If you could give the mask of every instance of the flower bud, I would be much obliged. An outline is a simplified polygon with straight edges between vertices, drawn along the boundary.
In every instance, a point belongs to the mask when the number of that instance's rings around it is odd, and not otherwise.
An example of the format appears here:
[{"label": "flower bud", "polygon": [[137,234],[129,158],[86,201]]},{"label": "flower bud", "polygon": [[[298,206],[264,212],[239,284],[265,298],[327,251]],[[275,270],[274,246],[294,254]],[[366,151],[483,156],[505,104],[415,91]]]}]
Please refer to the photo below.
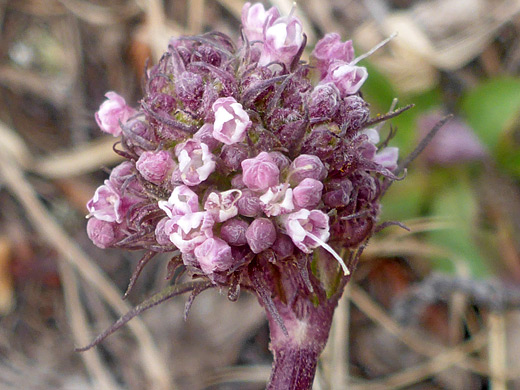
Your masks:
[{"label": "flower bud", "polygon": [[326,192],[323,196],[323,200],[326,205],[333,208],[345,207],[349,203],[351,194],[353,189],[353,186],[351,181],[347,179],[337,180],[339,179],[333,179],[327,183],[327,187]]},{"label": "flower bud", "polygon": [[228,145],[243,141],[245,138],[247,128],[251,125],[251,122],[248,115],[244,110],[241,104],[236,101],[233,97],[227,97],[223,98],[219,98],[213,103],[212,108],[215,114],[215,119],[213,127],[213,137],[218,140]]},{"label": "flower bud", "polygon": [[269,219],[265,218],[258,218],[253,221],[249,226],[246,232],[246,238],[250,248],[253,253],[257,254],[267,249],[273,245],[275,241],[277,236],[275,227],[273,223]]},{"label": "flower bud", "polygon": [[248,156],[248,149],[246,145],[242,144],[234,144],[232,145],[224,145],[219,156],[223,163],[226,169],[230,171],[236,171],[240,169],[241,164]]},{"label": "flower bud", "polygon": [[270,187],[278,184],[279,176],[279,170],[276,164],[267,152],[262,152],[254,158],[244,160],[241,164],[243,172],[243,182],[248,188],[254,191],[263,191]]},{"label": "flower bud", "polygon": [[261,3],[256,3],[252,5],[249,2],[243,5],[241,18],[244,35],[246,36],[249,41],[263,41],[263,36],[264,26],[271,21],[271,23],[280,17],[278,10],[275,7],[271,7],[267,12]]},{"label": "flower bud", "polygon": [[187,141],[176,146],[175,152],[179,162],[178,169],[180,177],[184,184],[191,186],[197,185],[206,180],[215,169],[215,165],[214,156],[209,151],[208,146],[197,139],[188,139]]},{"label": "flower bud", "polygon": [[179,77],[175,77],[175,91],[177,95],[184,105],[193,111],[196,111],[200,104],[200,100],[202,96],[204,88],[204,82],[202,77],[198,74],[193,72],[185,71]]},{"label": "flower bud", "polygon": [[229,244],[233,246],[241,246],[247,244],[246,233],[249,223],[241,219],[237,218],[232,218],[224,223],[221,227],[220,236],[225,241]]},{"label": "flower bud", "polygon": [[208,123],[205,123],[193,136],[194,139],[196,139],[200,140],[200,142],[204,143],[209,147],[207,148],[211,151],[218,147],[219,143],[213,136],[213,125]]},{"label": "flower bud", "polygon": [[327,83],[325,84],[317,85],[313,90],[309,96],[308,102],[309,116],[311,123],[332,119],[337,111],[341,100],[340,97],[340,93],[337,87],[332,83]]},{"label": "flower bud", "polygon": [[207,238],[206,240],[195,248],[194,253],[201,269],[204,273],[209,275],[215,272],[226,271],[233,265],[233,259],[230,246],[223,240],[219,238]]},{"label": "flower bud", "polygon": [[158,244],[162,246],[171,246],[172,244],[169,238],[169,233],[168,235],[165,231],[165,226],[168,220],[170,218],[166,217],[160,220],[157,224],[155,231],[155,237]]},{"label": "flower bud", "polygon": [[104,249],[109,247],[118,242],[122,237],[119,225],[113,222],[109,222],[97,219],[98,218],[89,218],[87,225],[87,232],[88,236],[93,243],[100,248]]},{"label": "flower bud", "polygon": [[121,135],[121,130],[120,123],[124,123],[132,116],[136,114],[135,110],[126,104],[125,99],[116,93],[111,91],[104,95],[108,98],[101,105],[99,109],[95,114],[96,121],[101,130],[114,136],[118,136]]},{"label": "flower bud", "polygon": [[293,190],[293,200],[295,205],[300,208],[313,208],[317,206],[320,202],[323,188],[323,184],[319,181],[311,178],[304,178]]},{"label": "flower bud", "polygon": [[238,199],[237,203],[238,213],[241,215],[248,217],[254,217],[258,215],[262,211],[261,207],[261,203],[259,197],[255,195],[252,191],[248,189],[244,189],[242,192],[242,196]]},{"label": "flower bud", "polygon": [[281,17],[277,19],[269,26],[264,29],[264,44],[258,64],[264,66],[272,62],[280,62],[286,65],[290,64],[298,53],[304,41],[303,28],[299,19],[291,15],[286,17]]},{"label": "flower bud", "polygon": [[362,85],[368,77],[368,73],[366,68],[357,66],[341,61],[337,60],[330,64],[326,77],[319,84],[323,84],[331,82],[337,87],[340,92],[341,97],[343,97],[357,93]]},{"label": "flower bud", "polygon": [[292,255],[293,255],[295,247],[290,237],[284,234],[278,234],[275,242],[271,248],[276,254],[278,260],[282,260]]},{"label": "flower bud", "polygon": [[295,185],[299,183],[306,178],[311,178],[320,181],[324,180],[327,174],[327,171],[321,160],[317,156],[308,154],[303,154],[294,159],[291,165],[289,170],[288,177],[291,183]]},{"label": "flower bud", "polygon": [[273,161],[274,161],[278,168],[281,173],[284,170],[289,166],[291,162],[287,156],[286,157],[283,153],[276,151],[272,151],[274,152],[268,152],[269,155]]},{"label": "flower bud", "polygon": [[349,132],[355,131],[363,127],[363,126],[367,121],[369,117],[369,107],[367,103],[359,96],[355,95],[351,95],[344,98],[342,103],[340,104],[340,108],[338,112],[337,119]]},{"label": "flower bud", "polygon": [[377,163],[390,170],[393,170],[397,168],[397,163],[399,151],[398,147],[386,147],[378,152],[372,160]]},{"label": "flower bud", "polygon": [[235,174],[231,180],[231,186],[234,188],[240,189],[244,189],[245,187],[245,186],[242,179],[242,174]]},{"label": "flower bud", "polygon": [[175,164],[169,152],[164,150],[156,152],[149,151],[142,153],[136,163],[136,168],[143,177],[146,180],[155,184],[161,184],[170,176]]},{"label": "flower bud", "polygon": [[317,42],[315,48],[311,54],[311,56],[315,59],[317,68],[320,72],[322,80],[326,75],[330,64],[335,60],[340,60],[349,63],[354,60],[354,49],[351,39],[345,42],[341,42],[340,34],[335,33],[329,33]]}]

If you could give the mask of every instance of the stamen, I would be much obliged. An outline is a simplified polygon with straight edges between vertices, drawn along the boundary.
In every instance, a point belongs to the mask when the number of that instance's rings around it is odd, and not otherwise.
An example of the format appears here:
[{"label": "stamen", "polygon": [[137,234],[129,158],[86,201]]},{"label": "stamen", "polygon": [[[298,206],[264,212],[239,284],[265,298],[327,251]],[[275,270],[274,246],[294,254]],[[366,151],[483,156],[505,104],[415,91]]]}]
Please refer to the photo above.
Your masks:
[{"label": "stamen", "polygon": [[371,55],[385,45],[394,38],[398,35],[396,31],[387,38],[381,42],[379,43],[367,52],[356,58],[350,63],[350,65],[354,65]]},{"label": "stamen", "polygon": [[348,275],[351,273],[350,272],[347,267],[343,260],[332,247],[322,240],[313,234],[307,231],[306,235],[315,241],[320,244],[321,248],[322,247],[335,257],[336,259],[340,264],[343,269],[344,273],[344,275]]}]

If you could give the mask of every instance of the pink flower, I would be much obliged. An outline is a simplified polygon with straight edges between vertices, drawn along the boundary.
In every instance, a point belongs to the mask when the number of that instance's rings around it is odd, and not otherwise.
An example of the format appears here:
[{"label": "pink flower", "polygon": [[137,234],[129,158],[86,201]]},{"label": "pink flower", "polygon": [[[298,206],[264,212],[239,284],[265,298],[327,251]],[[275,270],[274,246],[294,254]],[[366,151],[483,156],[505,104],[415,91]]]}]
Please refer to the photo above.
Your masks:
[{"label": "pink flower", "polygon": [[199,204],[198,195],[194,192],[186,185],[181,185],[176,187],[175,187],[172,193],[167,201],[159,201],[158,206],[166,213],[169,218],[171,218],[176,215],[183,215],[191,213],[199,212]]},{"label": "pink flower", "polygon": [[164,150],[155,152],[149,151],[144,152],[139,158],[136,163],[136,167],[145,180],[149,181],[155,184],[161,184],[170,176],[175,164],[169,152]]},{"label": "pink flower", "polygon": [[329,66],[334,60],[340,60],[350,64],[354,59],[354,50],[351,39],[345,42],[341,42],[340,34],[334,33],[329,33],[317,42],[314,51],[310,54],[316,61],[316,67],[320,72],[322,80],[326,76]]},{"label": "pink flower", "polygon": [[250,248],[253,253],[257,254],[267,249],[273,245],[276,239],[276,229],[273,223],[269,219],[265,218],[258,218],[253,221],[249,226],[246,232],[246,238]]},{"label": "pink flower", "polygon": [[281,215],[282,214],[286,214],[294,210],[293,195],[293,191],[288,184],[281,184],[276,186],[270,187],[265,194],[259,197],[260,203],[263,211],[268,217]]},{"label": "pink flower", "polygon": [[342,98],[343,97],[354,94],[358,92],[362,85],[368,77],[368,73],[365,67],[361,67],[347,63],[347,62],[336,60],[330,64],[326,77],[319,84],[332,83],[339,89]]},{"label": "pink flower", "polygon": [[288,180],[295,185],[299,183],[306,178],[311,178],[320,181],[324,179],[327,175],[327,170],[322,162],[318,156],[306,154],[302,154],[295,158],[292,163],[289,170],[288,176]]},{"label": "pink flower", "polygon": [[195,248],[194,253],[201,269],[204,273],[209,275],[215,272],[227,271],[233,264],[233,259],[230,246],[223,240],[219,238],[207,238],[204,242]]},{"label": "pink flower", "polygon": [[232,189],[224,192],[218,192],[214,191],[209,194],[203,208],[211,214],[216,222],[223,222],[238,215],[238,209],[236,204],[241,195],[241,191],[236,189]]},{"label": "pink flower", "polygon": [[123,204],[120,194],[109,180],[105,180],[104,185],[98,187],[92,199],[87,204],[87,208],[89,212],[88,217],[93,217],[99,220],[110,222],[114,222],[121,223],[124,215]]},{"label": "pink flower", "polygon": [[122,238],[123,238],[119,225],[113,222],[109,222],[97,219],[98,218],[89,218],[87,225],[87,232],[88,236],[94,244],[100,248],[104,249],[110,247]]},{"label": "pink flower", "polygon": [[168,235],[171,242],[183,253],[190,253],[207,238],[213,236],[212,230],[214,222],[212,216],[205,212],[198,212],[182,215],[176,215],[164,223],[164,232]]},{"label": "pink flower", "polygon": [[236,101],[233,97],[227,97],[223,98],[219,98],[213,103],[212,108],[215,114],[215,120],[213,126],[213,137],[218,140],[228,145],[243,141],[245,138],[247,128],[251,125],[251,122],[248,115],[244,110],[241,104]]},{"label": "pink flower", "polygon": [[254,158],[244,160],[241,164],[243,172],[242,180],[247,187],[253,191],[263,191],[270,187],[277,185],[279,180],[279,170],[276,164],[267,152],[262,152]]},{"label": "pink flower", "polygon": [[124,124],[129,118],[136,114],[135,110],[126,104],[125,100],[121,96],[114,92],[110,91],[104,95],[108,98],[101,105],[99,109],[95,114],[96,121],[101,130],[114,136],[119,136],[122,132],[120,125],[120,123]]},{"label": "pink flower", "polygon": [[280,62],[286,65],[290,65],[294,58],[299,51],[304,41],[303,28],[299,19],[291,15],[286,17],[280,17],[274,21],[271,25],[266,26],[264,33],[264,44],[258,64],[264,66],[272,62]]},{"label": "pink flower", "polygon": [[398,147],[387,147],[377,152],[373,160],[375,162],[390,170],[393,170],[397,168],[397,163],[399,151]]},{"label": "pink flower", "polygon": [[293,200],[295,205],[300,208],[306,208],[311,209],[315,207],[320,203],[323,189],[323,185],[320,181],[310,178],[304,178],[293,190]]},{"label": "pink flower", "polygon": [[188,139],[187,141],[176,146],[175,152],[179,162],[178,168],[178,172],[183,183],[189,186],[197,185],[206,180],[215,169],[215,163],[214,156],[209,151],[208,146],[197,139]]},{"label": "pink flower", "polygon": [[244,4],[242,10],[241,19],[244,33],[249,41],[259,41],[263,40],[263,36],[264,26],[271,21],[271,23],[280,16],[278,11],[275,7],[271,7],[267,12],[261,3],[256,3],[252,6],[249,2]]},{"label": "pink flower", "polygon": [[320,246],[331,253],[338,261],[347,275],[349,272],[343,260],[326,242],[329,238],[329,219],[328,215],[318,210],[302,209],[298,211],[284,216],[281,219],[287,235],[291,238],[295,246],[305,253],[312,253],[314,249]]}]

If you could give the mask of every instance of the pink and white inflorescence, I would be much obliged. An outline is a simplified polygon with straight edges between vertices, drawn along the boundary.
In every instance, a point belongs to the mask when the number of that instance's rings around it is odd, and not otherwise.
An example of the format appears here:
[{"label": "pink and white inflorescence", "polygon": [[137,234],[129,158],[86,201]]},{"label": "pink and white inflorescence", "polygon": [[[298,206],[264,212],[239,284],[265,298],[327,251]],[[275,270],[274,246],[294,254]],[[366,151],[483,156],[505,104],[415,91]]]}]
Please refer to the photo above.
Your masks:
[{"label": "pink and white inflorescence", "polygon": [[369,109],[359,92],[368,75],[366,68],[356,65],[352,41],[342,42],[338,34],[328,34],[316,44],[309,65],[299,59],[307,42],[300,20],[293,15],[283,16],[274,8],[266,10],[261,4],[248,4],[243,7],[241,40],[237,43],[221,32],[173,39],[161,60],[146,72],[145,94],[137,109],[128,106],[124,99],[111,91],[95,116],[101,130],[121,138],[119,153],[127,159],[115,169],[88,203],[89,219],[87,230],[92,241],[101,248],[118,247],[164,252],[180,251],[179,260],[194,274],[208,277],[216,284],[228,284],[232,276],[241,273],[253,262],[263,259],[280,265],[311,255],[318,247],[332,254],[331,262],[339,262],[345,274],[349,272],[338,253],[343,248],[356,248],[372,234],[378,217],[382,178],[393,179],[398,155],[397,148],[378,148],[379,135],[376,129],[368,128]]}]

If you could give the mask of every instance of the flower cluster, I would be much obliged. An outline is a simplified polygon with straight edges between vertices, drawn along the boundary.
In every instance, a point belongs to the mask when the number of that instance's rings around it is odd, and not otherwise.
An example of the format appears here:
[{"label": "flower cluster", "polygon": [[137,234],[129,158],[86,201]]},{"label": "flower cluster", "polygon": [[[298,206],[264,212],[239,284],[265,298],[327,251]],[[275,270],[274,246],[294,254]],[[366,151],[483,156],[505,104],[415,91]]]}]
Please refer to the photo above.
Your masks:
[{"label": "flower cluster", "polygon": [[89,218],[87,229],[90,238],[99,247],[143,248],[156,252],[180,251],[179,259],[192,273],[207,277],[216,284],[229,285],[232,275],[247,280],[247,267],[256,261],[266,261],[281,266],[308,257],[319,247],[330,253],[348,274],[347,266],[338,254],[341,248],[356,248],[373,233],[378,214],[382,178],[393,179],[398,155],[397,148],[385,147],[378,151],[379,137],[377,130],[369,127],[369,108],[358,92],[368,75],[366,68],[357,66],[352,41],[342,42],[338,34],[328,34],[316,44],[309,65],[299,60],[307,42],[301,23],[295,15],[281,16],[275,8],[266,10],[262,5],[246,3],[242,13],[242,38],[238,44],[220,32],[172,39],[160,62],[147,71],[144,96],[138,109],[132,109],[116,92],[109,92],[95,117],[101,130],[121,138],[121,155],[127,159],[114,170],[88,203]]}]

